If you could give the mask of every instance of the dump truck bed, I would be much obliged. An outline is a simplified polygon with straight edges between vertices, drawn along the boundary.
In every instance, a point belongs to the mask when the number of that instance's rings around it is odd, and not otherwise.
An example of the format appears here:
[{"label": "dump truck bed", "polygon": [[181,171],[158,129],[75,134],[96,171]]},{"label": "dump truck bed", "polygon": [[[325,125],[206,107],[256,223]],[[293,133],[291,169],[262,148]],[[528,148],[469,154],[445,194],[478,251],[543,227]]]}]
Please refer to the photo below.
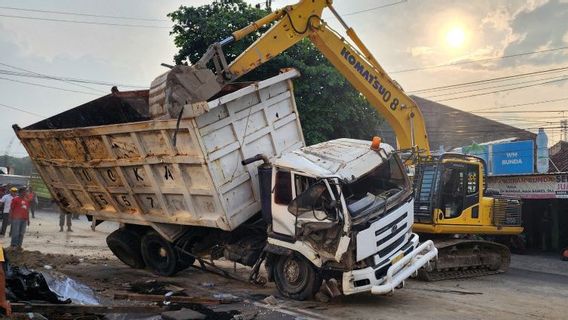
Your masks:
[{"label": "dump truck bed", "polygon": [[[177,119],[156,120],[151,118],[148,103],[148,92],[122,93],[106,96],[23,129],[15,128],[16,132],[54,198],[65,211],[92,215],[98,220],[108,220],[138,224],[161,223],[213,227],[231,231],[260,210],[260,199],[255,165],[242,166],[240,161],[260,153],[273,157],[305,145],[293,94],[291,79],[299,75],[297,71],[292,70],[261,82],[255,83],[201,105],[186,105],[178,126]],[[91,115],[96,126],[88,126],[90,119],[87,115]],[[106,112],[113,117],[102,117]]]}]

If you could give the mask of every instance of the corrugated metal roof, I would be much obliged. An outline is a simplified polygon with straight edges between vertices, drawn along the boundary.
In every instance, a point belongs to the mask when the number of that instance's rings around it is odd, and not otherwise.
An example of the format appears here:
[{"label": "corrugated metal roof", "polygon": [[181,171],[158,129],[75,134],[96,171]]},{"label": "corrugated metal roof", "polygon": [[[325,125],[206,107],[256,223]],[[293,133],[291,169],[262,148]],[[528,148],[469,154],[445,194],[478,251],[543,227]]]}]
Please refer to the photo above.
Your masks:
[{"label": "corrugated metal roof", "polygon": [[552,147],[550,149],[550,161],[553,163],[549,167],[549,172],[568,172],[568,142],[564,141],[560,141]]},{"label": "corrugated metal roof", "polygon": [[[514,138],[517,140],[533,140],[537,137],[534,133],[466,112],[439,103],[415,96],[411,96],[414,101],[418,104],[424,116],[429,137],[430,147],[432,151],[436,151],[442,147],[446,151],[459,147],[469,145],[475,142],[479,144],[491,141],[505,139]],[[392,129],[385,123],[382,134],[383,141],[395,145],[395,138]]]}]

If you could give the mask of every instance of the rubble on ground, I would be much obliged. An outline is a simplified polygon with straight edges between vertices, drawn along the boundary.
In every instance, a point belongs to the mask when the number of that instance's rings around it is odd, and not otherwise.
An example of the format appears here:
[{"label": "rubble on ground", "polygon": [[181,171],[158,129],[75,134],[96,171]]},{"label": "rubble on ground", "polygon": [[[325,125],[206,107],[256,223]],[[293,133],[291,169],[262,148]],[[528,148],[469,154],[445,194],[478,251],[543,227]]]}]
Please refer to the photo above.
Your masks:
[{"label": "rubble on ground", "polygon": [[7,261],[12,265],[15,266],[25,267],[33,269],[40,269],[46,266],[50,266],[46,270],[51,268],[56,269],[60,266],[76,265],[81,262],[79,258],[73,255],[48,254],[44,254],[39,251],[16,251],[6,248],[5,253]]}]

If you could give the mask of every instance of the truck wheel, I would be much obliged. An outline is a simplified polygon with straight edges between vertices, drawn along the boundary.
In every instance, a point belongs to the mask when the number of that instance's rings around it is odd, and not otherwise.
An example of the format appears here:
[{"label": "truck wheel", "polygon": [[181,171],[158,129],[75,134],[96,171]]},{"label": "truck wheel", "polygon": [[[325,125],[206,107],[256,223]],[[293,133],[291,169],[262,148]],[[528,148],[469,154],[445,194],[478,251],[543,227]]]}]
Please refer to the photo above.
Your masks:
[{"label": "truck wheel", "polygon": [[127,265],[133,268],[140,269],[145,268],[145,263],[142,257],[141,250],[141,237],[138,233],[125,229],[118,229],[107,236],[106,241],[109,248],[117,258]]},{"label": "truck wheel", "polygon": [[161,276],[172,276],[180,270],[180,266],[178,264],[178,256],[173,245],[154,231],[149,231],[142,239],[141,250],[143,259],[147,266],[155,273]]},{"label": "truck wheel", "polygon": [[289,256],[280,256],[277,260],[273,267],[273,274],[275,283],[280,293],[285,296],[297,300],[305,300],[311,298],[320,288],[322,281],[321,275],[317,271],[313,265],[309,261],[303,257],[298,255],[291,255]]},{"label": "truck wheel", "polygon": [[178,257],[178,271],[184,270],[191,266],[195,262],[195,258],[184,253],[184,251],[191,253],[192,252],[192,248],[195,243],[201,239],[193,235],[188,235],[190,236],[185,236],[180,239],[176,243],[180,250],[176,250]]}]

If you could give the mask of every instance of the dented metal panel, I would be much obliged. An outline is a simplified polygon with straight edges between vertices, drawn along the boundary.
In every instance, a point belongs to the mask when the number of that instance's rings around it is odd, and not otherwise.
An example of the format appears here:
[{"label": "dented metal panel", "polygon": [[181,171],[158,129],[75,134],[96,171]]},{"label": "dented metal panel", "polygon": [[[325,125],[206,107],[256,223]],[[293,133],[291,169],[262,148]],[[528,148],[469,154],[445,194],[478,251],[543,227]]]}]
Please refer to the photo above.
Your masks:
[{"label": "dented metal panel", "polygon": [[[270,157],[302,147],[304,143],[290,79],[298,75],[297,71],[290,71],[270,79],[256,83],[207,103],[185,108],[178,129],[175,119],[142,121],[61,129],[47,129],[36,124],[16,132],[50,190],[64,210],[93,215],[98,219],[140,224],[160,223],[203,226],[232,230],[260,210],[260,206],[256,165],[242,166],[239,161],[262,152]],[[50,123],[59,123],[55,115]],[[173,143],[173,134],[177,135],[175,147]],[[145,111],[149,115],[155,112]]]},{"label": "dented metal panel", "polygon": [[321,177],[338,177],[343,180],[348,181],[361,177],[374,168],[387,160],[388,155],[395,151],[391,146],[384,143],[380,143],[380,151],[371,150],[371,141],[358,140],[345,138],[333,140],[324,142],[287,153],[278,158],[274,164],[279,167],[288,168],[297,172],[303,172],[309,175]]}]

